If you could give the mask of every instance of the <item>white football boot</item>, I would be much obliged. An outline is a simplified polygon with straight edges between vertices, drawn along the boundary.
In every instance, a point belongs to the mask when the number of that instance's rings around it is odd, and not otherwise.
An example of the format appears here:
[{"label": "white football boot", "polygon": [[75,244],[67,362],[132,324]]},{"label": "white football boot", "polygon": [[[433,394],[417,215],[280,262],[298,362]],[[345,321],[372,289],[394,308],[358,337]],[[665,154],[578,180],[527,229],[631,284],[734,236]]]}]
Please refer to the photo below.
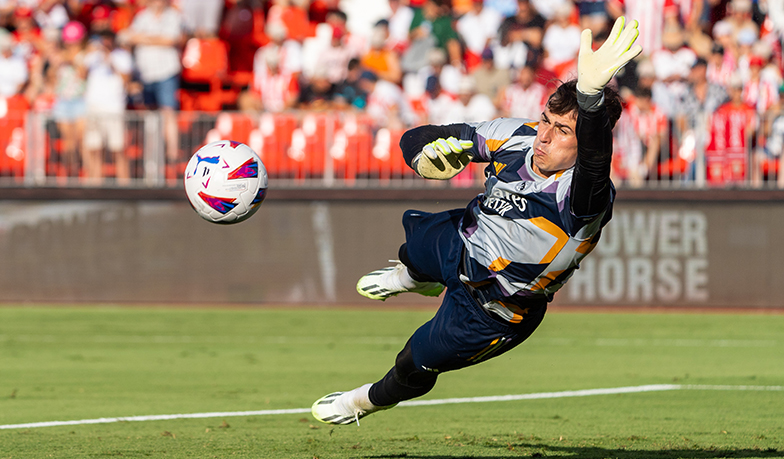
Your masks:
[{"label": "white football boot", "polygon": [[317,400],[312,406],[311,412],[314,418],[323,423],[339,425],[346,425],[355,422],[359,425],[359,419],[375,412],[392,408],[397,405],[381,406],[377,406],[372,404],[369,399],[368,393],[372,384],[366,384],[356,389],[346,392],[335,392],[327,395]]},{"label": "white football boot", "polygon": [[359,279],[356,288],[358,293],[368,298],[375,300],[384,300],[400,293],[409,292],[418,293],[425,296],[437,297],[441,294],[445,287],[441,283],[435,282],[420,282],[413,280],[409,274],[406,266],[401,262],[397,260],[389,260],[392,262],[397,262],[396,266],[379,269],[369,273]]}]

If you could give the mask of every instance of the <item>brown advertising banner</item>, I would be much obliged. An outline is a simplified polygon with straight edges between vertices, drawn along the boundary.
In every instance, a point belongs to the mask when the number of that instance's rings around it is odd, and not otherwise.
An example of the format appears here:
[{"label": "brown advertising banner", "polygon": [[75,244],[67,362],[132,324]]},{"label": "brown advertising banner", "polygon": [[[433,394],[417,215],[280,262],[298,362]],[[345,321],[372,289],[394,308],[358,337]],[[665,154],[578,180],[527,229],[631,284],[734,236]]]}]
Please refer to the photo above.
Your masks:
[{"label": "brown advertising banner", "polygon": [[[361,201],[268,201],[252,219],[236,225],[221,226],[202,221],[184,202],[63,201],[58,202],[0,201],[0,248],[3,262],[0,271],[0,302],[55,302],[253,304],[374,304],[355,293],[355,281],[366,272],[390,264],[404,238],[400,218],[407,208],[435,211],[464,206],[466,201],[427,202]],[[784,307],[784,242],[779,236],[784,225],[784,202],[655,201],[651,202],[619,202],[598,246],[556,297],[557,305],[638,306]],[[404,294],[386,302],[387,307],[397,304],[438,304],[438,300]]]}]

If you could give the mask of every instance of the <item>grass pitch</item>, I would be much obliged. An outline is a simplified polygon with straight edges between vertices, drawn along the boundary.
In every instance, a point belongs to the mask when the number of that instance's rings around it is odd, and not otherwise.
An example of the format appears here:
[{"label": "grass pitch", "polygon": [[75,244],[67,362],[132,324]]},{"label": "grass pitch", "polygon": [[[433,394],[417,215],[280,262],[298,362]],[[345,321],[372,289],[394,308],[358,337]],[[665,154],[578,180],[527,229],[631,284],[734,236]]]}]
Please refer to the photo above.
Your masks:
[{"label": "grass pitch", "polygon": [[[331,391],[350,389],[383,376],[412,331],[432,316],[433,311],[400,310],[254,309],[35,308],[0,308],[0,425],[146,415],[307,408],[317,398]],[[316,423],[309,414],[227,417],[13,429],[0,429],[0,458],[191,457],[302,458],[474,458],[541,457],[574,458],[784,458],[784,390],[681,390],[673,391],[485,403],[402,407],[367,417],[357,425],[334,427]],[[515,350],[478,366],[443,375],[427,399],[550,392],[654,384],[784,386],[784,315],[616,314],[550,313],[534,336]]]}]

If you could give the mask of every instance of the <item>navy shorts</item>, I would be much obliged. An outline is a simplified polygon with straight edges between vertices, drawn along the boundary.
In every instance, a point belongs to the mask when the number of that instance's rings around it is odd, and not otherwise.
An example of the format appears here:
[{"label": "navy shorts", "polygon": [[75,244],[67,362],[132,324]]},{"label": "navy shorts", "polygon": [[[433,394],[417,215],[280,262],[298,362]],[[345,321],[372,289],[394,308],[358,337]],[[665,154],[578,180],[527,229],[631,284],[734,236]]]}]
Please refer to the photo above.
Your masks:
[{"label": "navy shorts", "polygon": [[406,235],[406,261],[411,269],[420,274],[443,283],[447,288],[442,304],[434,317],[415,331],[410,341],[411,350],[416,369],[440,373],[473,365],[502,354],[520,344],[532,334],[544,317],[546,307],[538,308],[536,312],[526,315],[520,324],[511,324],[485,310],[472,295],[467,287],[459,278],[459,270],[464,246],[459,234],[459,225],[464,209],[433,213],[409,210],[402,216]]},{"label": "navy shorts", "polygon": [[175,75],[165,80],[154,82],[144,83],[143,88],[143,96],[145,104],[151,107],[161,108],[166,107],[175,110],[179,108],[177,97],[177,92],[179,88],[179,76]]}]

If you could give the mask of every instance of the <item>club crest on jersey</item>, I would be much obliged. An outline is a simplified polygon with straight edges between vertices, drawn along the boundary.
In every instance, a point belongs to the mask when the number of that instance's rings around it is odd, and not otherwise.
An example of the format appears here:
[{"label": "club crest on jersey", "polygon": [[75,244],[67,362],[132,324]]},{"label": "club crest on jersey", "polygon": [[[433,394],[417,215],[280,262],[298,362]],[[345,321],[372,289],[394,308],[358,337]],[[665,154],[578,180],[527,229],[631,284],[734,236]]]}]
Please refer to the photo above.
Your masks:
[{"label": "club crest on jersey", "polygon": [[227,179],[230,180],[244,178],[251,178],[258,177],[258,163],[253,159],[248,159],[247,161],[237,168],[229,173]]},{"label": "club crest on jersey", "polygon": [[219,197],[211,196],[203,192],[199,192],[198,195],[205,203],[215,210],[222,214],[225,214],[235,208],[237,204],[234,202],[234,198],[223,198]]}]

